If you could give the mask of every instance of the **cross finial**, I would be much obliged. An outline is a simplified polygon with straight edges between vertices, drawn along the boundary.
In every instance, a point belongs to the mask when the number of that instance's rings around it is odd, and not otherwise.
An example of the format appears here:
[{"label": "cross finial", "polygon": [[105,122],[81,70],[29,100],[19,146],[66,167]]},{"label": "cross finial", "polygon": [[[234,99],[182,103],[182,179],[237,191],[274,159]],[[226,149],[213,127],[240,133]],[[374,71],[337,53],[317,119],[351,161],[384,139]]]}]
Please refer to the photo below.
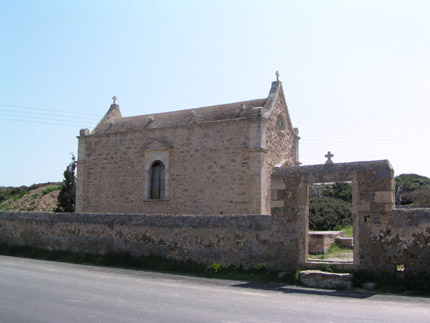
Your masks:
[{"label": "cross finial", "polygon": [[279,77],[280,75],[278,71],[277,70],[275,74],[276,76],[276,81],[279,81]]},{"label": "cross finial", "polygon": [[333,160],[332,162],[331,158],[334,157],[334,154],[331,153],[331,151],[327,151],[329,152],[324,156],[327,158],[328,158],[325,164],[333,164]]},{"label": "cross finial", "polygon": [[115,106],[117,98],[117,97],[115,95],[111,98],[113,99],[113,103]]}]

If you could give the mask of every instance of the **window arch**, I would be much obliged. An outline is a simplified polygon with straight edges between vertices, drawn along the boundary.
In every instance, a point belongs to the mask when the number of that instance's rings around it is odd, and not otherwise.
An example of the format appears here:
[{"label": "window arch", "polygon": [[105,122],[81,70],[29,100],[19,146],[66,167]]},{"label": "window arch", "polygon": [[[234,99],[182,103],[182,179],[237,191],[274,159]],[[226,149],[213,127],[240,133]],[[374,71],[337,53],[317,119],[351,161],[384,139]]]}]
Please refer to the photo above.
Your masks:
[{"label": "window arch", "polygon": [[160,161],[155,161],[152,165],[150,169],[151,180],[150,183],[150,198],[153,199],[163,199],[165,196],[165,168],[164,164]]}]

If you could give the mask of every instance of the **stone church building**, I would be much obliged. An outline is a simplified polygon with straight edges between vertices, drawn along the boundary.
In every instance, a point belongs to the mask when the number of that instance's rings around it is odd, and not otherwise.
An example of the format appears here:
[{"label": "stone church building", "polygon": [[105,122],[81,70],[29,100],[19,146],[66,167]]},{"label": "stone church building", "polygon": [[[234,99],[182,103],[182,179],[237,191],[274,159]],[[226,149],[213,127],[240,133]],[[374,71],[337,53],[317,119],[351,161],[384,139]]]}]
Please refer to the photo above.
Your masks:
[{"label": "stone church building", "polygon": [[270,178],[275,166],[298,166],[298,129],[292,126],[281,82],[274,81],[267,98],[193,109],[128,117],[123,117],[115,100],[106,114],[92,132],[87,129],[82,129],[79,136],[77,174],[76,211],[90,213],[196,214],[270,214]]}]

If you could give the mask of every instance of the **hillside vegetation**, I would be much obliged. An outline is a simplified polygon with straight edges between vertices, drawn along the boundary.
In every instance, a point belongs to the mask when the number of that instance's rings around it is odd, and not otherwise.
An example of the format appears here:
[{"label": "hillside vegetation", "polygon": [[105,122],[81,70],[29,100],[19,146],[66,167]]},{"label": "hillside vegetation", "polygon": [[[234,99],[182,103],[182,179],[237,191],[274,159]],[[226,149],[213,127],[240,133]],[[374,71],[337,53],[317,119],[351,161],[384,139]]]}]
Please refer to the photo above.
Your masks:
[{"label": "hillside vegetation", "polygon": [[53,212],[57,205],[58,195],[61,188],[61,183],[44,183],[42,184],[35,184],[29,187],[25,186],[15,187],[0,187],[0,211],[32,212]]},{"label": "hillside vegetation", "polygon": [[430,178],[414,174],[403,174],[396,177],[396,205],[411,205],[419,207],[430,207]]}]

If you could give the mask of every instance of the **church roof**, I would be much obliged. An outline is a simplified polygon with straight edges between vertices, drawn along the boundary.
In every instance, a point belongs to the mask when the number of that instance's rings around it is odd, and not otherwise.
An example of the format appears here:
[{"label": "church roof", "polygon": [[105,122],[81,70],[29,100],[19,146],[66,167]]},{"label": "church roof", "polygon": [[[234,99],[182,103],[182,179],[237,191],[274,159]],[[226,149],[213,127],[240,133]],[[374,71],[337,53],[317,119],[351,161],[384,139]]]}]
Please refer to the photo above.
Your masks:
[{"label": "church roof", "polygon": [[189,125],[193,123],[201,123],[231,120],[256,117],[262,116],[264,112],[268,112],[272,105],[275,92],[277,93],[280,87],[280,82],[273,82],[272,87],[268,98],[251,100],[219,105],[161,113],[127,117],[122,117],[119,107],[116,103],[111,105],[109,110],[92,132],[90,134],[103,134],[151,129]]}]

